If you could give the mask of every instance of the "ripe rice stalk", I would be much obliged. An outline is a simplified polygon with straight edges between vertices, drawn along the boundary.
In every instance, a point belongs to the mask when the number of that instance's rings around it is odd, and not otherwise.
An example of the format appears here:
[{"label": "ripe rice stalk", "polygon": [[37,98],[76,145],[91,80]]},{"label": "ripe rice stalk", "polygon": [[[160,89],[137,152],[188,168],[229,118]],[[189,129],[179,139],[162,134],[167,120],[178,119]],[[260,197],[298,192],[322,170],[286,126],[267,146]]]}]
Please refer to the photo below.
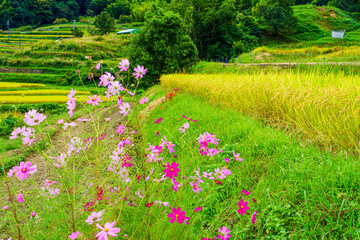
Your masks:
[{"label": "ripe rice stalk", "polygon": [[162,76],[161,81],[162,85],[171,88],[177,88],[182,91],[204,97],[215,103],[220,103],[235,108],[244,113],[261,118],[272,124],[291,129],[296,133],[300,133],[311,142],[317,143],[329,149],[346,149],[360,153],[360,114],[360,77],[330,74],[319,76],[315,70],[304,73],[297,72],[285,73],[277,72],[254,74],[229,74],[189,75],[177,74]]}]

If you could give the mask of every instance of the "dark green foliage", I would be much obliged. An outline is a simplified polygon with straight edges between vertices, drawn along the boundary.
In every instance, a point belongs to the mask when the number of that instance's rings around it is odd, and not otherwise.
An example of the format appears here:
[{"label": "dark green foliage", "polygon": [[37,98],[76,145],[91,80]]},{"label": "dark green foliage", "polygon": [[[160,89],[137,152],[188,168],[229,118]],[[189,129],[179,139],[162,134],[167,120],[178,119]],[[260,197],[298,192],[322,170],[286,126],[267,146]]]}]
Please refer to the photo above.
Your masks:
[{"label": "dark green foliage", "polygon": [[[5,163],[4,165],[5,171],[6,171],[14,167],[15,166],[19,165],[20,162],[25,160],[25,156],[21,155],[17,155],[7,159],[5,159]],[[2,167],[0,167],[0,175],[4,175]]]},{"label": "dark green foliage", "polygon": [[68,79],[68,77],[63,75],[41,74],[36,74],[8,73],[0,73],[0,78],[2,81],[13,82],[34,83],[52,84],[63,85],[67,85],[69,84]]},{"label": "dark green foliage", "polygon": [[163,9],[154,7],[153,11],[147,13],[145,19],[146,19],[144,27],[131,39],[131,43],[128,52],[131,66],[141,65],[145,66],[148,70],[141,84],[142,87],[148,87],[157,82],[161,74],[165,74],[177,72],[187,69],[196,61],[198,53],[194,44],[186,32],[186,28],[180,16],[171,11],[164,11]]},{"label": "dark green foliage", "polygon": [[79,28],[75,28],[75,30],[73,29],[72,28],[71,32],[74,36],[75,37],[82,37],[84,35],[84,31],[83,33]]},{"label": "dark green foliage", "polygon": [[122,15],[127,16],[129,16],[131,12],[130,6],[130,2],[125,0],[118,0],[108,5],[105,10],[106,11],[114,18],[117,19]]},{"label": "dark green foliage", "polygon": [[294,16],[291,6],[295,5],[293,0],[262,0],[256,6],[253,11],[255,16],[266,31],[269,35],[275,35],[279,36],[293,32],[293,29],[296,25],[297,20]]},{"label": "dark green foliage", "polygon": [[14,128],[18,127],[20,124],[21,119],[18,118],[11,114],[10,114],[6,117],[1,119],[0,122],[0,137],[7,136],[14,130]]},{"label": "dark green foliage", "polygon": [[103,11],[99,16],[97,16],[94,23],[97,28],[99,29],[99,33],[102,35],[108,33],[115,32],[115,22],[114,20],[107,12]]}]

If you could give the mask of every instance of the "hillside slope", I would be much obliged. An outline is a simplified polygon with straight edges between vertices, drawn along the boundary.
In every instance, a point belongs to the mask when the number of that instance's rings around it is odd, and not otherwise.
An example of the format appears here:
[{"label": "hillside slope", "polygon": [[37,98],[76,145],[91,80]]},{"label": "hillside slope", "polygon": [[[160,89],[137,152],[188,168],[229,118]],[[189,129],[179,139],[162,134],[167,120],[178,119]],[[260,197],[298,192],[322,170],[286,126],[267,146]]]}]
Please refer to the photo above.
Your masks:
[{"label": "hillside slope", "polygon": [[299,5],[293,7],[295,17],[298,19],[297,27],[295,28],[296,34],[295,36],[296,40],[311,41],[318,40],[327,37],[331,37],[331,31],[346,30],[347,35],[349,35],[353,40],[354,34],[360,36],[360,32],[355,30],[360,29],[360,23],[351,17],[350,14],[337,8],[333,7],[319,7],[312,5]]}]

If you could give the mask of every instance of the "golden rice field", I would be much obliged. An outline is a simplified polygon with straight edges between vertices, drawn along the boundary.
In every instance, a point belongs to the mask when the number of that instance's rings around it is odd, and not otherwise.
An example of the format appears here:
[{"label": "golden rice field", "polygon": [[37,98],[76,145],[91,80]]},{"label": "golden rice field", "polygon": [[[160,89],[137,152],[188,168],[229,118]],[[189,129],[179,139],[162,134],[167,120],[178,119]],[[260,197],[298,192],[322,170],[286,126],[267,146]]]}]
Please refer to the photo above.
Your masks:
[{"label": "golden rice field", "polygon": [[264,119],[270,123],[293,131],[308,140],[319,144],[331,150],[346,149],[360,154],[360,76],[348,76],[331,74],[327,75],[319,75],[316,71],[304,73],[288,73],[275,71],[271,73],[244,74],[190,75],[177,74],[161,76],[161,84],[166,87],[175,88],[188,93],[202,96],[215,103],[219,103],[236,109],[247,114]]},{"label": "golden rice field", "polygon": [[[42,89],[38,90],[32,90],[14,91],[0,91],[0,96],[5,95],[7,96],[12,95],[40,95],[38,96],[47,95],[65,95],[69,94],[69,90],[65,90],[49,89]],[[76,94],[85,95],[91,95],[91,93],[87,91],[77,91]]]},{"label": "golden rice field", "polygon": [[12,88],[19,88],[23,87],[32,88],[42,88],[46,86],[45,84],[29,83],[23,83],[7,82],[0,82],[0,87],[1,89]]},{"label": "golden rice field", "polygon": [[314,54],[333,53],[345,52],[352,53],[356,53],[358,54],[360,50],[360,46],[348,46],[344,47],[342,46],[328,47],[324,47],[310,46],[312,47],[300,48],[283,49],[281,48],[276,49],[272,49],[265,47],[260,47],[253,50],[253,53],[265,53],[286,54]]},{"label": "golden rice field", "polygon": [[[38,96],[0,96],[0,104],[29,104],[50,103],[65,103],[69,100],[67,95],[58,95],[44,96],[40,96],[36,95]],[[86,95],[75,95],[75,99],[80,102],[84,102],[88,100],[88,96]],[[102,98],[103,102],[108,102],[112,100],[114,100],[114,98],[110,98],[110,100],[106,98]]]}]

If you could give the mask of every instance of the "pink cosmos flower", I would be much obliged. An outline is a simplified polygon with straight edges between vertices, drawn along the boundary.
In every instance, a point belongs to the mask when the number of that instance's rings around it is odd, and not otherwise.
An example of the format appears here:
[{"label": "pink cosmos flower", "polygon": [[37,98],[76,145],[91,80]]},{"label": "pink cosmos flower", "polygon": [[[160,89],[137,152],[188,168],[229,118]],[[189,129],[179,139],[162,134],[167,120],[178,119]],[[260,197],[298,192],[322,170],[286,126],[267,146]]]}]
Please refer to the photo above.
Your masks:
[{"label": "pink cosmos flower", "polygon": [[247,206],[248,202],[244,201],[243,200],[242,198],[238,204],[239,206],[238,212],[242,215],[247,213],[247,210],[249,210],[249,207]]},{"label": "pink cosmos flower", "polygon": [[58,168],[65,166],[66,166],[65,157],[66,159],[66,154],[62,153],[61,152],[59,156],[54,158],[54,166]]},{"label": "pink cosmos flower", "polygon": [[187,211],[181,211],[181,209],[179,206],[177,209],[175,208],[172,209],[172,213],[170,213],[169,212],[168,217],[172,219],[170,219],[170,223],[174,223],[177,220],[179,223],[180,224],[184,222],[185,220],[185,224],[188,225],[187,219],[188,221],[189,219],[189,217],[185,217],[185,212]]},{"label": "pink cosmos flower", "polygon": [[26,129],[26,130],[22,132],[23,137],[22,140],[23,145],[27,145],[31,146],[35,138],[35,130],[29,127],[27,128]]},{"label": "pink cosmos flower", "polygon": [[77,239],[77,238],[79,234],[79,232],[77,231],[75,232],[73,232],[69,237],[69,239]]},{"label": "pink cosmos flower", "polygon": [[150,102],[149,101],[148,97],[146,97],[140,100],[140,104],[145,104],[146,102]]},{"label": "pink cosmos flower", "polygon": [[73,127],[77,126],[75,122],[70,122],[72,123],[64,123],[63,128],[63,130],[67,130],[68,127]]},{"label": "pink cosmos flower", "polygon": [[203,172],[203,177],[209,179],[216,179],[212,176],[213,172],[207,173],[208,172]]},{"label": "pink cosmos flower", "polygon": [[244,160],[240,158],[240,153],[236,154],[234,150],[233,152],[233,155],[236,159],[238,161],[242,161]]},{"label": "pink cosmos flower", "polygon": [[229,158],[225,158],[224,161],[229,162],[230,162],[230,159]]},{"label": "pink cosmos flower", "polygon": [[189,123],[187,122],[183,124],[179,129],[180,132],[183,133],[187,130],[186,129],[190,128],[189,127]]},{"label": "pink cosmos flower", "polygon": [[17,197],[18,202],[22,203],[23,202],[24,202],[23,194],[18,194]]},{"label": "pink cosmos flower", "polygon": [[31,217],[35,217],[36,216],[36,212],[34,211],[35,212],[31,212]]},{"label": "pink cosmos flower", "polygon": [[173,178],[178,176],[178,172],[180,172],[180,169],[178,168],[176,168],[180,165],[175,162],[174,161],[171,165],[167,164],[165,169],[164,172],[168,178]]},{"label": "pink cosmos flower", "polygon": [[59,125],[64,123],[64,119],[61,119],[57,121],[57,125],[58,123]]},{"label": "pink cosmos flower", "polygon": [[123,114],[124,116],[128,115],[128,114],[130,110],[130,104],[128,103],[121,103],[123,104],[119,107],[120,111],[120,114]]},{"label": "pink cosmos flower", "polygon": [[21,135],[22,135],[26,128],[25,126],[21,128],[17,128],[13,131],[12,132],[10,137],[8,138],[11,139],[15,139]]},{"label": "pink cosmos flower", "polygon": [[76,119],[78,120],[76,121],[85,122],[91,121],[91,117],[90,119],[85,119],[87,118],[82,119],[78,118],[80,119]]},{"label": "pink cosmos flower", "polygon": [[115,82],[110,82],[109,87],[108,85],[108,89],[109,95],[114,95],[112,96],[120,95],[120,91],[126,90],[122,87],[122,84],[118,81],[113,81]]},{"label": "pink cosmos flower", "polygon": [[195,182],[191,181],[190,184],[193,188],[192,190],[197,193],[200,193],[203,189],[199,187],[199,182],[193,183]]},{"label": "pink cosmos flower", "polygon": [[101,61],[96,65],[96,69],[99,70],[101,66],[102,61]]},{"label": "pink cosmos flower", "polygon": [[93,97],[88,96],[88,100],[89,99],[86,103],[91,104],[94,106],[97,105],[99,105],[100,102],[102,102],[101,97],[96,96],[98,95],[93,95],[95,96]]},{"label": "pink cosmos flower", "polygon": [[74,96],[76,94],[76,90],[71,89],[70,94],[68,94],[68,99],[69,99],[66,104],[67,104],[68,113],[70,118],[73,116],[73,111],[76,107],[76,102]]},{"label": "pink cosmos flower", "polygon": [[127,71],[129,67],[130,64],[128,59],[122,59],[122,61],[118,64],[121,66],[117,66],[120,68],[120,71]]},{"label": "pink cosmos flower", "polygon": [[20,166],[16,166],[13,168],[16,173],[15,174],[19,179],[20,180],[24,180],[28,178],[28,174],[30,178],[34,172],[35,173],[37,170],[37,166],[35,165],[31,166],[31,162],[25,162],[27,163],[21,162],[20,161]]},{"label": "pink cosmos flower", "polygon": [[160,123],[160,122],[164,119],[160,118],[155,121],[153,122],[156,124]]},{"label": "pink cosmos flower", "polygon": [[10,169],[7,174],[9,176],[7,177],[12,177],[16,172],[12,169]]},{"label": "pink cosmos flower", "polygon": [[110,121],[110,118],[105,118],[105,121]]},{"label": "pink cosmos flower", "polygon": [[122,125],[118,126],[118,127],[116,131],[117,132],[121,134],[124,132],[125,128],[125,126]]},{"label": "pink cosmos flower", "polygon": [[173,185],[172,189],[175,191],[179,191],[178,190],[181,185],[177,182],[176,182],[175,178],[172,178],[171,182]]},{"label": "pink cosmos flower", "polygon": [[137,131],[135,130],[133,130],[133,134],[137,134]]},{"label": "pink cosmos flower", "polygon": [[255,211],[252,216],[252,220],[251,218],[252,224],[255,224],[256,219],[257,211]]},{"label": "pink cosmos flower", "polygon": [[169,151],[169,155],[170,154],[174,152],[176,151],[172,148],[175,147],[175,144],[172,144],[172,142],[169,142],[166,138],[166,137],[165,135],[163,139],[160,140],[162,141],[160,145],[163,148],[167,147]]},{"label": "pink cosmos flower", "polygon": [[6,205],[2,207],[3,210],[7,210],[8,208],[8,206]]},{"label": "pink cosmos flower", "polygon": [[45,120],[46,118],[47,117],[43,114],[38,113],[36,110],[32,110],[26,113],[25,114],[24,120],[26,124],[30,126],[34,126],[39,124]]},{"label": "pink cosmos flower", "polygon": [[96,237],[99,240],[108,240],[108,235],[113,237],[117,237],[117,234],[115,234],[120,232],[120,228],[114,228],[116,221],[115,221],[111,223],[109,221],[107,224],[106,222],[104,227],[102,227],[98,224],[96,224],[97,227],[102,230],[102,231],[97,234]]},{"label": "pink cosmos flower", "polygon": [[126,137],[125,139],[124,137],[120,143],[118,143],[117,147],[119,148],[125,145],[130,145],[131,143],[129,139],[129,137]]},{"label": "pink cosmos flower", "polygon": [[144,69],[144,66],[141,66],[139,65],[135,68],[134,69],[135,72],[132,74],[134,75],[136,79],[140,77],[141,78],[143,78],[143,75],[145,75],[148,69]]},{"label": "pink cosmos flower", "polygon": [[101,217],[103,213],[102,211],[98,211],[100,212],[95,213],[97,212],[92,212],[91,215],[84,221],[91,225],[92,224],[97,221],[101,221],[102,219]]},{"label": "pink cosmos flower", "polygon": [[248,195],[250,195],[250,192],[246,191],[247,190],[242,190],[241,194]]},{"label": "pink cosmos flower", "polygon": [[98,85],[99,86],[104,85],[102,86],[106,87],[110,84],[112,83],[115,78],[115,77],[110,74],[111,73],[105,72],[105,74],[101,75],[99,79],[100,79],[100,81]]},{"label": "pink cosmos flower", "polygon": [[194,212],[197,212],[202,210],[203,208],[204,207],[200,206],[196,208],[195,208]]},{"label": "pink cosmos flower", "polygon": [[53,184],[57,183],[57,181],[54,181],[46,179],[44,182],[46,183],[44,185],[47,187],[49,187]]},{"label": "pink cosmos flower", "polygon": [[219,232],[222,234],[218,235],[218,239],[223,240],[227,240],[232,236],[228,233],[230,233],[230,229],[227,229],[226,226],[221,227],[223,228],[219,228]]}]

